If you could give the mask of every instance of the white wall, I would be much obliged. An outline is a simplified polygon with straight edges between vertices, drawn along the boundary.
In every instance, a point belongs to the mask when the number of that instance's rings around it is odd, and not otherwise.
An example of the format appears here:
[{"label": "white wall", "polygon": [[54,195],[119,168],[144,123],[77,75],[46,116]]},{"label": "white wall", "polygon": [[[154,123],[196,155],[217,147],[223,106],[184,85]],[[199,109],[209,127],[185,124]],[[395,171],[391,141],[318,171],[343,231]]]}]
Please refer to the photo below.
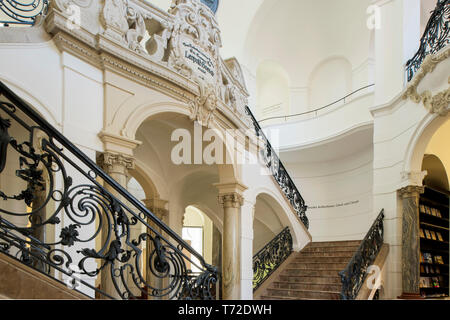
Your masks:
[{"label": "white wall", "polygon": [[371,224],[372,204],[372,179],[373,151],[370,146],[366,149],[355,153],[349,153],[348,157],[333,159],[328,161],[304,163],[284,163],[309,208],[306,212],[310,222],[310,231],[313,242],[348,240],[359,240],[363,239]]}]

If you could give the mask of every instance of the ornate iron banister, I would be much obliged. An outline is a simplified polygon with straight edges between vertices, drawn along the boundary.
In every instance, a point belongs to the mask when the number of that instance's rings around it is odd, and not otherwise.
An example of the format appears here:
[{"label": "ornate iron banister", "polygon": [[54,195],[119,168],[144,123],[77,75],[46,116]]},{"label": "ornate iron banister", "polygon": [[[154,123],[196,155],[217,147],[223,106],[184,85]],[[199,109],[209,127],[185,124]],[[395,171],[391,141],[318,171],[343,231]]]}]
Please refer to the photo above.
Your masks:
[{"label": "ornate iron banister", "polygon": [[339,273],[342,283],[341,300],[354,300],[357,296],[361,287],[365,281],[367,269],[375,260],[384,242],[384,227],[383,223],[384,217],[384,210],[382,210],[371,227],[367,234],[345,269]]},{"label": "ornate iron banister", "polygon": [[450,0],[438,0],[436,7],[432,13],[426,27],[423,35],[421,39],[419,48],[415,55],[406,63],[407,82],[411,81],[418,69],[421,67],[422,63],[427,55],[436,53],[450,43],[450,39],[449,35],[450,29]]},{"label": "ornate iron banister", "polygon": [[[36,24],[38,18],[46,15],[48,10],[49,0],[15,1],[17,0],[0,0],[0,23],[7,27],[11,24],[26,25],[30,25],[32,26]],[[2,11],[5,16],[2,20]]]},{"label": "ornate iron banister", "polygon": [[286,197],[293,207],[299,219],[302,221],[306,228],[309,228],[309,221],[306,215],[307,207],[304,200],[283,164],[276,153],[253,114],[248,106],[245,107],[246,112],[251,118],[257,136],[262,138],[266,147],[262,152],[263,158],[267,166]]},{"label": "ornate iron banister", "polygon": [[[203,258],[176,233],[163,223],[139,201],[36,112],[36,111],[0,82],[0,173],[15,171],[16,179],[11,183],[12,176],[7,177],[9,184],[2,183],[2,189],[6,186],[9,190],[0,190],[0,251],[10,255],[56,278],[57,272],[107,297],[119,297],[123,299],[137,299],[144,293],[154,297],[172,299],[212,299],[218,277],[218,269],[207,264]],[[94,286],[91,279],[106,275],[112,283],[114,290],[107,292]],[[194,275],[187,265],[194,265],[201,270],[200,275]],[[146,257],[143,252],[144,242],[148,250]],[[190,256],[197,258],[200,265],[194,263]],[[118,195],[120,199],[107,190],[106,186]],[[159,281],[159,285],[154,285],[155,279]]]},{"label": "ornate iron banister", "polygon": [[256,291],[261,286],[264,281],[268,279],[273,272],[289,257],[292,252],[293,248],[292,236],[291,236],[289,227],[287,227],[272,240],[253,257],[253,270],[254,274],[253,283],[253,290]]}]

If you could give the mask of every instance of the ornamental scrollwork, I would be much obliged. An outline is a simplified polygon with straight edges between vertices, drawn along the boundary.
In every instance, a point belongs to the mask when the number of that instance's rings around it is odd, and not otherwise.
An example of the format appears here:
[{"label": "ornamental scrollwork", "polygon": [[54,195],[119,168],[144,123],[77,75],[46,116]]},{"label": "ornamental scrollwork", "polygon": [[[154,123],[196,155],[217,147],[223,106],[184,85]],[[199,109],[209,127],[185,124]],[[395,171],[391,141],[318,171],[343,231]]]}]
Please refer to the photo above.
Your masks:
[{"label": "ornamental scrollwork", "polygon": [[290,255],[293,249],[293,242],[289,227],[287,227],[256,254],[253,258],[253,271],[254,275],[253,280],[253,291],[257,290],[265,280],[267,280],[270,276]]},{"label": "ornamental scrollwork", "polygon": [[[214,299],[218,274],[217,269],[205,263],[204,259],[142,204],[109,176],[94,162],[25,103],[0,82],[0,171],[2,182],[0,193],[0,251],[16,258],[29,266],[55,277],[73,277],[75,265],[81,278],[77,287],[87,288],[109,298],[138,299],[153,297],[172,299]],[[132,168],[133,163],[121,155],[110,154],[103,157],[105,166],[123,166],[124,170]],[[109,279],[111,286],[94,287],[96,277]],[[195,275],[188,267],[194,263],[201,272]],[[193,262],[191,256],[197,259]]]},{"label": "ornamental scrollwork", "polygon": [[342,282],[341,299],[344,300],[355,300],[366,278],[368,269],[374,262],[384,243],[384,210],[381,212],[373,224],[345,269],[339,273]]}]

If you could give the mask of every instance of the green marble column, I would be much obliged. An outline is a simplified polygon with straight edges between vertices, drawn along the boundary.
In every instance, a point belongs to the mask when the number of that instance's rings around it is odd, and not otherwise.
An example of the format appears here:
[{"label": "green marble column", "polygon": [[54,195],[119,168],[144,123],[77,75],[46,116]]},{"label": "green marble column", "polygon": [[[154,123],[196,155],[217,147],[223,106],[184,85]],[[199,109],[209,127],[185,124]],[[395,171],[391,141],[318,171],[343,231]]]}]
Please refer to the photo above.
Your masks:
[{"label": "green marble column", "polygon": [[419,197],[424,191],[424,187],[414,186],[409,186],[399,190],[399,194],[402,200],[403,209],[402,210],[402,285],[403,293],[401,298],[412,298],[420,296],[419,282],[420,280],[420,241],[419,210]]}]

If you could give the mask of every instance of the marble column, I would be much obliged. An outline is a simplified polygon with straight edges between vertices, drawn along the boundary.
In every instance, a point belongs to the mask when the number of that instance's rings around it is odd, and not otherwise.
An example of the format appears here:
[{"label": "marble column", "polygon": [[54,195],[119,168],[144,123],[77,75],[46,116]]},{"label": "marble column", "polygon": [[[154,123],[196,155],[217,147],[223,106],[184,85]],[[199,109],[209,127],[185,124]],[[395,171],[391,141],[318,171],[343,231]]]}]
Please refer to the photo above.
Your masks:
[{"label": "marble column", "polygon": [[238,192],[219,194],[219,203],[223,206],[224,214],[222,248],[222,290],[223,300],[239,300],[240,298],[240,247],[240,209],[243,204],[243,198]]},{"label": "marble column", "polygon": [[419,208],[419,197],[424,191],[424,187],[416,186],[408,186],[399,190],[399,195],[402,200],[402,290],[403,292],[401,298],[405,299],[420,298],[420,291],[419,287],[420,275],[420,243]]},{"label": "marble column", "polygon": [[[149,285],[153,288],[158,289],[162,289],[167,281],[164,279],[158,277],[152,273],[149,265],[151,254],[154,251],[155,247],[153,243],[150,239],[147,239],[146,248],[146,260],[147,265],[143,266],[146,268],[146,280]],[[168,201],[163,200],[155,198],[157,199],[149,199],[143,200],[146,206],[159,220],[163,221],[164,217],[168,216],[168,211],[166,208]],[[147,219],[148,224],[157,232],[161,234],[161,228],[156,225],[151,219]],[[163,298],[153,297],[149,296],[149,300],[160,300]],[[150,234],[154,235],[153,233]]]},{"label": "marble column", "polygon": [[[133,169],[134,167],[134,158],[120,154],[108,152],[106,152],[99,155],[97,162],[103,169],[110,176],[123,187],[127,188],[127,182],[128,170]],[[102,271],[101,278],[101,290],[105,292],[114,298],[120,299],[120,296],[113,284],[111,277],[109,268]],[[123,197],[113,188],[109,184],[105,184],[104,186],[106,190],[119,200],[124,201]],[[102,230],[102,238],[105,239],[108,231],[108,226]],[[121,283],[120,279],[116,279],[116,283],[118,284],[121,291],[125,290]],[[119,265],[116,260],[115,267],[117,268]],[[123,243],[122,244],[122,249],[126,249]],[[131,284],[134,282],[127,281]]]}]

